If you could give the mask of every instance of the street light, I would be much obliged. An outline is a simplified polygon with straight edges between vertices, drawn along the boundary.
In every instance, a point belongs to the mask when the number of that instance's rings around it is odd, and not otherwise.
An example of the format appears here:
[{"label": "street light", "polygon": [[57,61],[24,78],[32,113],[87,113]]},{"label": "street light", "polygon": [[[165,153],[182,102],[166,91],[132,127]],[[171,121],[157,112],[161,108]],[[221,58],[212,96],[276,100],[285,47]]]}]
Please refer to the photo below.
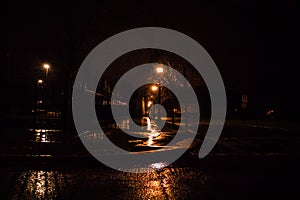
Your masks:
[{"label": "street light", "polygon": [[50,65],[46,63],[42,66],[46,69],[49,69],[50,67]]},{"label": "street light", "polygon": [[43,82],[44,81],[40,79],[39,81],[38,79],[38,84],[42,84]]},{"label": "street light", "polygon": [[[158,99],[157,103],[160,104],[161,104],[161,85],[162,84],[158,83],[153,85],[149,88],[153,91],[151,92],[158,92]],[[164,69],[162,65],[159,65],[154,68],[154,72],[159,75],[162,75],[164,73]],[[151,106],[153,102],[148,102],[148,107],[150,107]],[[160,107],[158,107],[158,113],[160,116],[161,111],[160,113]],[[156,116],[155,118],[157,118]],[[156,111],[155,112],[156,114]]]},{"label": "street light", "polygon": [[[152,85],[150,89],[153,91],[151,92],[158,92],[158,98],[157,103],[160,104],[161,104],[161,85],[159,84],[156,84]],[[159,116],[161,112],[160,110],[160,107],[158,107],[158,112]],[[149,105],[148,107],[150,107]],[[156,114],[156,111],[155,112]]]},{"label": "street light", "polygon": [[[43,107],[46,112],[48,112],[49,97],[48,90],[48,75],[50,67],[51,66],[47,63],[45,63],[42,65],[44,70],[45,70],[45,75],[44,80],[45,78],[45,84],[47,85],[44,85],[43,92],[43,101],[45,102]],[[48,116],[47,117],[48,119]]]},{"label": "street light", "polygon": [[161,66],[157,66],[155,69],[156,73],[161,74],[164,72],[164,68]]},{"label": "street light", "polygon": [[148,102],[147,106],[150,107],[151,106],[153,102],[152,101],[148,101]]},{"label": "street light", "polygon": [[155,92],[156,91],[158,90],[158,86],[156,85],[152,85],[151,88],[151,90]]},{"label": "street light", "polygon": [[49,69],[50,69],[50,65],[46,63],[44,65],[43,63],[43,67],[45,70],[45,76],[47,77]]},{"label": "street light", "polygon": [[162,103],[161,102],[161,85],[159,84],[156,84],[152,85],[150,89],[154,92],[158,91],[158,104]]}]

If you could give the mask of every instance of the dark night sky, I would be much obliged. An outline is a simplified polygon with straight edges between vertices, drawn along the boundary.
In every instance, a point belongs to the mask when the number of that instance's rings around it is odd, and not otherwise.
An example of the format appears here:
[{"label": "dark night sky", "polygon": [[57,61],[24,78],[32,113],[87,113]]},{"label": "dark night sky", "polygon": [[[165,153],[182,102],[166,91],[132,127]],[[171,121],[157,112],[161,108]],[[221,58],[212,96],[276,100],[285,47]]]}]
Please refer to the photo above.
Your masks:
[{"label": "dark night sky", "polygon": [[207,1],[197,4],[190,4],[184,1],[178,2],[171,1],[163,2],[147,1],[146,3],[134,4],[117,3],[113,4],[91,5],[86,3],[63,5],[55,5],[49,4],[32,6],[27,4],[19,5],[7,5],[3,7],[1,31],[1,69],[8,71],[12,67],[14,72],[22,73],[24,77],[30,79],[34,70],[38,67],[39,63],[46,61],[50,62],[57,74],[70,73],[75,71],[92,48],[108,37],[127,29],[146,26],[157,26],[169,28],[179,31],[197,40],[209,53],[216,63],[224,79],[225,85],[228,92],[245,93],[250,93],[264,101],[279,105],[288,110],[299,110],[299,104],[296,96],[299,91],[298,87],[299,83],[298,73],[299,61],[299,21],[300,17],[299,6],[295,1],[288,1],[264,3],[252,1],[221,1],[217,3],[213,1]]}]

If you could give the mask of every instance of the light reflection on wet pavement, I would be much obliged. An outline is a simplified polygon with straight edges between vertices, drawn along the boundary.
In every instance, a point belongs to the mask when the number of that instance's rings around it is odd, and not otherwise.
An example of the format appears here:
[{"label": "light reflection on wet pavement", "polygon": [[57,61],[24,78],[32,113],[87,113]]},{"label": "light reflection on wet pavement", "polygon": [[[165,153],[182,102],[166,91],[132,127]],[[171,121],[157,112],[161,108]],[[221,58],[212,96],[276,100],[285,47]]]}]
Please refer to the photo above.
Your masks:
[{"label": "light reflection on wet pavement", "polygon": [[29,129],[27,130],[30,135],[31,135],[30,140],[31,142],[40,143],[61,143],[62,141],[63,135],[62,130],[54,129]]},{"label": "light reflection on wet pavement", "polygon": [[64,190],[66,186],[66,182],[72,182],[66,180],[66,176],[63,174],[56,171],[42,171],[28,170],[30,171],[21,172],[17,179],[13,192],[12,199],[55,199],[60,197],[64,194]]},{"label": "light reflection on wet pavement", "polygon": [[155,172],[138,174],[130,173],[126,173],[108,169],[103,171],[97,170],[83,170],[79,173],[73,171],[67,172],[32,170],[26,171],[19,174],[12,192],[12,199],[81,199],[94,197],[100,199],[175,199],[187,199],[199,194],[205,190],[207,182],[207,177],[202,171],[188,168],[165,168]]},{"label": "light reflection on wet pavement", "polygon": [[95,167],[85,166],[77,167],[67,166],[53,169],[49,168],[34,170],[35,169],[21,170],[5,169],[0,171],[0,191],[1,199],[107,199],[140,200],[157,199],[161,200],[178,199],[269,199],[281,197],[283,199],[293,199],[294,195],[298,194],[299,166],[293,159],[286,158],[282,159],[274,158],[275,159],[265,158],[260,159],[254,158],[239,158],[237,159],[220,159],[199,163],[195,166],[171,166],[163,168],[153,172],[139,173],[126,173],[104,167]]},{"label": "light reflection on wet pavement", "polygon": [[[8,149],[3,154],[0,173],[0,193],[1,199],[126,199],[217,199],[229,199],[269,199],[275,197],[290,198],[298,192],[298,182],[300,178],[299,167],[299,137],[298,132],[289,132],[285,130],[271,131],[269,129],[226,127],[223,134],[215,148],[208,158],[199,160],[198,157],[181,157],[178,162],[169,166],[165,167],[164,163],[153,163],[150,167],[160,169],[153,172],[139,173],[126,173],[110,169],[104,166],[99,167],[85,158],[60,155],[63,151],[57,151],[54,157],[51,153],[59,146],[48,142],[48,148],[53,148],[45,158],[34,158],[13,156]],[[148,125],[145,132],[146,140],[138,141],[133,141],[134,144],[149,147],[154,147],[161,142],[160,137],[171,137],[172,133],[162,132],[156,135],[151,135],[151,132],[156,129]],[[83,136],[99,139],[99,134],[88,132]],[[129,129],[126,120],[123,125]]]},{"label": "light reflection on wet pavement", "polygon": [[[96,169],[82,168],[74,170],[61,171],[51,170],[31,170],[15,172],[14,188],[9,195],[13,199],[82,199],[96,197],[103,199],[187,199],[196,195],[204,191],[207,183],[207,176],[201,170],[197,169],[174,167],[166,167],[166,163],[154,163],[148,167],[158,169],[157,171],[147,172],[148,168],[142,169],[132,169],[132,171],[141,170],[146,173],[126,173],[106,168]],[[143,127],[145,131],[134,133],[146,137],[142,140],[133,140],[128,142],[136,146],[153,148],[162,147],[166,138],[174,136],[175,132],[160,131],[158,127],[154,122],[147,118],[147,125]],[[55,140],[40,140],[40,136],[48,133],[44,130],[38,130],[34,136],[36,142],[55,142]],[[98,139],[104,139],[98,134],[88,131],[79,136],[82,137],[87,137],[93,140]],[[120,126],[124,129],[130,129],[129,120],[123,120]],[[163,150],[170,150],[169,147]]]},{"label": "light reflection on wet pavement", "polygon": [[[168,144],[173,138],[177,134],[177,129],[172,126],[168,120],[167,124],[161,131],[159,126],[152,120],[148,117],[143,117],[144,125],[141,131],[131,131],[131,125],[129,119],[120,120],[120,124],[114,127],[108,126],[109,131],[104,134],[96,131],[91,131],[87,130],[79,134],[79,137],[87,141],[103,140],[104,137],[108,137],[114,144],[116,142],[122,146],[118,146],[126,150],[134,153],[139,152],[143,153],[151,151],[166,151],[175,150],[181,148],[187,149],[192,140],[196,133],[183,133],[189,136],[184,139],[186,140],[180,140],[172,146],[168,145]],[[126,138],[126,133],[122,132],[123,130],[126,132],[130,132],[131,135],[135,137],[134,139]]]}]

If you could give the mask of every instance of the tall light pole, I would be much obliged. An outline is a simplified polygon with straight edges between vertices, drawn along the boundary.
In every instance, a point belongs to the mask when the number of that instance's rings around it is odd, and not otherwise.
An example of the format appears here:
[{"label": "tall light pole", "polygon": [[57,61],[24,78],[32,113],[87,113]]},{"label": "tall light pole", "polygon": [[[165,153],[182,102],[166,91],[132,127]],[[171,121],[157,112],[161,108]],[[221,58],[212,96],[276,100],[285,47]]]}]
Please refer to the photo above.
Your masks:
[{"label": "tall light pole", "polygon": [[[157,103],[160,104],[161,104],[161,85],[159,83],[155,83],[157,84],[154,84],[150,87],[151,91],[156,93],[156,91],[158,95],[157,96]],[[157,111],[158,113],[159,118],[161,113],[160,111],[160,107],[159,106]],[[156,114],[156,111],[155,112]]]},{"label": "tall light pole", "polygon": [[[161,65],[159,65],[155,67],[155,73],[161,75],[164,73],[164,67]],[[157,90],[158,88],[158,104],[161,104],[161,85],[160,83],[157,84],[158,86]],[[152,87],[156,87],[154,86],[156,85],[152,86]]]},{"label": "tall light pole", "polygon": [[160,84],[155,84],[151,86],[151,90],[154,92],[158,92],[158,104],[162,103],[161,102],[161,96],[160,98],[161,94],[161,88]]},{"label": "tall light pole", "polygon": [[44,63],[43,65],[42,63],[42,69],[45,70],[44,78],[45,80],[43,81],[44,85],[43,92],[44,93],[43,98],[43,104],[45,115],[45,121],[47,124],[48,118],[48,107],[49,109],[48,104],[49,104],[48,100],[49,102],[48,93],[48,76],[50,68],[50,65],[48,63]]},{"label": "tall light pole", "polygon": [[49,69],[50,69],[50,65],[46,63],[42,65],[44,66],[43,67],[45,70],[45,77],[49,76],[48,75]]},{"label": "tall light pole", "polygon": [[47,78],[49,73],[50,65],[48,63],[44,63],[42,66],[45,71],[45,81],[44,81],[46,85],[44,87],[45,102],[44,106],[45,104],[45,110],[46,108],[46,104],[48,100],[47,95],[47,91],[48,93],[47,88],[48,82]]},{"label": "tall light pole", "polygon": [[[158,104],[161,104],[161,83],[157,83],[151,87],[151,90],[155,92],[158,91]],[[155,67],[154,72],[159,75],[162,75],[164,72],[164,67],[161,65],[159,65]],[[161,111],[159,106],[158,111],[158,115],[160,119],[159,120],[161,119],[161,115],[160,117]]]}]

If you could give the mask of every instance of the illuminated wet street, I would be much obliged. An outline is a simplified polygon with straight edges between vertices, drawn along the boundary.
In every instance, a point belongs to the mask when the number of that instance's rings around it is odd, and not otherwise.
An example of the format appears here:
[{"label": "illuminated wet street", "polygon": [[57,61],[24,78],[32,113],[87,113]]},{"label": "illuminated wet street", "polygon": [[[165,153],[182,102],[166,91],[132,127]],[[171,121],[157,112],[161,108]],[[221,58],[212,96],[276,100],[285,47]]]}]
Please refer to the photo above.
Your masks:
[{"label": "illuminated wet street", "polygon": [[[51,170],[47,168],[45,170],[37,169],[15,171],[11,169],[6,169],[1,171],[1,197],[4,199],[89,199],[93,198],[102,199],[210,199],[220,198],[243,199],[259,199],[281,195],[287,197],[294,195],[298,185],[286,181],[295,181],[299,179],[299,174],[293,174],[298,166],[291,166],[291,161],[287,159],[268,159],[264,161],[257,159],[242,160],[243,164],[239,163],[235,160],[227,160],[218,159],[215,161],[211,161],[212,166],[207,166],[207,163],[200,167],[167,167],[155,172],[151,172],[139,174],[119,172],[102,166],[94,168],[78,166],[57,168]],[[281,166],[277,166],[281,162],[283,162]]]},{"label": "illuminated wet street", "polygon": [[[203,159],[198,159],[194,151],[189,151],[177,161],[168,167],[164,167],[164,163],[153,163],[151,167],[160,169],[154,172],[147,172],[147,169],[141,169],[144,173],[125,173],[108,168],[86,154],[78,154],[78,149],[54,143],[46,143],[47,154],[39,154],[33,153],[29,156],[18,154],[13,154],[12,149],[8,152],[2,151],[1,157],[0,186],[0,195],[2,199],[127,199],[214,199],[218,198],[243,199],[266,199],[278,197],[291,198],[297,194],[300,176],[298,170],[300,166],[298,161],[299,157],[299,137],[296,131],[265,128],[246,128],[230,126],[225,128],[222,136],[211,154]],[[139,145],[149,146],[149,139]],[[272,136],[268,135],[272,130]],[[280,148],[277,148],[280,140]],[[133,172],[139,169],[132,169]]]},{"label": "illuminated wet street", "polygon": [[[32,170],[20,173],[17,178],[12,194],[12,199],[55,199],[59,198],[78,199],[76,198],[82,199],[86,197],[98,197],[102,199],[179,199],[177,198],[185,199],[194,195],[196,195],[204,191],[207,183],[207,178],[205,174],[199,170],[193,170],[186,168],[167,168],[159,172],[140,174],[131,174],[108,170],[82,170],[81,173],[52,171]],[[191,183],[195,188],[190,188]]]}]

